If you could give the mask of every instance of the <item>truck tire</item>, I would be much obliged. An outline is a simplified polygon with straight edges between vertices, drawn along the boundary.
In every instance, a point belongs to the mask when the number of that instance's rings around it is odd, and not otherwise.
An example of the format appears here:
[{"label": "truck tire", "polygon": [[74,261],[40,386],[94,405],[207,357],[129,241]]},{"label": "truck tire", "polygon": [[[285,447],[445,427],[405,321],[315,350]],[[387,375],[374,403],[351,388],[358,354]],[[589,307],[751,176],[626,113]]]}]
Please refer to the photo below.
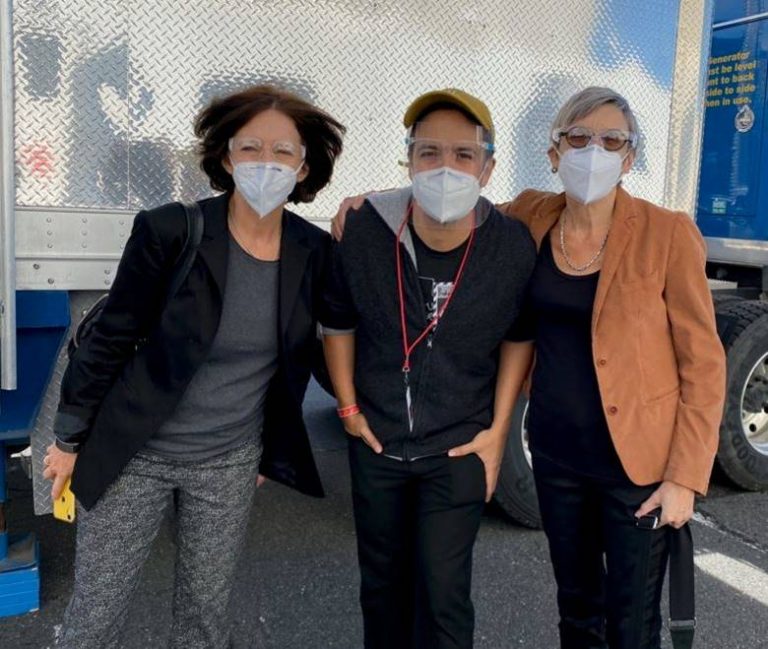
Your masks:
[{"label": "truck tire", "polygon": [[729,293],[714,291],[712,293],[714,307],[716,312],[735,303],[744,301],[743,297]]},{"label": "truck tire", "polygon": [[729,479],[742,488],[750,490],[768,489],[768,302],[746,300],[740,302],[727,304],[717,311],[721,337],[727,354],[727,391],[724,415],[721,423],[718,453],[718,463]]},{"label": "truck tire", "polygon": [[527,422],[528,398],[521,394],[515,406],[512,422],[494,496],[496,502],[507,515],[524,526],[536,529],[541,528],[541,522],[528,445]]}]

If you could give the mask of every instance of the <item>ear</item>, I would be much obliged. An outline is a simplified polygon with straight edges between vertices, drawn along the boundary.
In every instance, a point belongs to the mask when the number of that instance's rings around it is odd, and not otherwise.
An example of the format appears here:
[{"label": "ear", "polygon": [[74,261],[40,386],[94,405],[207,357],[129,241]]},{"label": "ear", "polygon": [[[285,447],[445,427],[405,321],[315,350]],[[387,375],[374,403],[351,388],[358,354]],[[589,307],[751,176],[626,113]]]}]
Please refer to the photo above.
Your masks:
[{"label": "ear", "polygon": [[230,175],[230,177],[233,173],[233,165],[232,165],[230,160],[229,155],[224,155],[226,156],[222,159],[221,163],[223,167]]},{"label": "ear", "polygon": [[627,174],[631,169],[633,165],[636,158],[636,150],[632,149],[628,154],[624,160],[622,166],[622,175]]},{"label": "ear", "polygon": [[297,182],[301,182],[307,178],[309,174],[309,167],[305,161],[297,173]]},{"label": "ear", "polygon": [[479,183],[482,189],[487,185],[490,179],[495,168],[496,162],[495,158],[491,158],[487,160],[483,171],[479,179]]},{"label": "ear", "polygon": [[556,169],[559,167],[560,161],[558,153],[554,146],[550,146],[547,152],[547,155],[549,159],[550,163],[552,169]]}]

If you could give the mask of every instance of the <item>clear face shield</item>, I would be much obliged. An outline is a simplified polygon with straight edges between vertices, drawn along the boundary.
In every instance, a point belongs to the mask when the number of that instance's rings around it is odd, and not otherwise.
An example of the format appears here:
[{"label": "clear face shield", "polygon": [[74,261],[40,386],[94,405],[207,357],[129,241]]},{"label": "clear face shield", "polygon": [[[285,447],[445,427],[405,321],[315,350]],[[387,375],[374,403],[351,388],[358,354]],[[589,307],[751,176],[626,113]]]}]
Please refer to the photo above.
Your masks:
[{"label": "clear face shield", "polygon": [[482,187],[487,181],[491,171],[494,147],[484,136],[484,131],[481,126],[463,128],[455,135],[435,132],[429,128],[432,124],[414,125],[405,140],[407,165],[411,176],[414,200],[427,216],[421,225],[442,230],[478,227],[487,219],[491,206],[489,202],[479,200]]}]

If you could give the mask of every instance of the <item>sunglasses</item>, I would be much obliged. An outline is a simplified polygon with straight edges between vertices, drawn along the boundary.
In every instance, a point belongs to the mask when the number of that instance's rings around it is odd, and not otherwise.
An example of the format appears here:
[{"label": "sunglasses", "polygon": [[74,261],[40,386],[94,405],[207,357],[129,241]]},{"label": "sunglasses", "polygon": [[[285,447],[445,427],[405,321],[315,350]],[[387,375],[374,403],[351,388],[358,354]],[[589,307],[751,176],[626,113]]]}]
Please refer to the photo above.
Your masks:
[{"label": "sunglasses", "polygon": [[617,129],[611,129],[596,133],[589,128],[578,126],[574,126],[565,130],[555,129],[552,134],[552,140],[559,145],[563,137],[570,147],[578,149],[586,147],[592,142],[594,138],[598,138],[601,145],[606,151],[619,151],[628,143],[635,148],[637,141],[637,136],[633,133]]}]

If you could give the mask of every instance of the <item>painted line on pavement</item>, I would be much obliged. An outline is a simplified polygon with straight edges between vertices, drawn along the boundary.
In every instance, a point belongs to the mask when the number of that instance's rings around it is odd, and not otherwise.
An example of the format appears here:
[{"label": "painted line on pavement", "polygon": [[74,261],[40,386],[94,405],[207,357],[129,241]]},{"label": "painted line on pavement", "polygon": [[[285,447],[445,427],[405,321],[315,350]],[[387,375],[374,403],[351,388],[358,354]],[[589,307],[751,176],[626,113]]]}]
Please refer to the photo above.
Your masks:
[{"label": "painted line on pavement", "polygon": [[704,551],[696,556],[694,560],[697,567],[708,575],[767,607],[768,607],[768,573],[761,569],[747,562],[729,557],[720,553]]}]

